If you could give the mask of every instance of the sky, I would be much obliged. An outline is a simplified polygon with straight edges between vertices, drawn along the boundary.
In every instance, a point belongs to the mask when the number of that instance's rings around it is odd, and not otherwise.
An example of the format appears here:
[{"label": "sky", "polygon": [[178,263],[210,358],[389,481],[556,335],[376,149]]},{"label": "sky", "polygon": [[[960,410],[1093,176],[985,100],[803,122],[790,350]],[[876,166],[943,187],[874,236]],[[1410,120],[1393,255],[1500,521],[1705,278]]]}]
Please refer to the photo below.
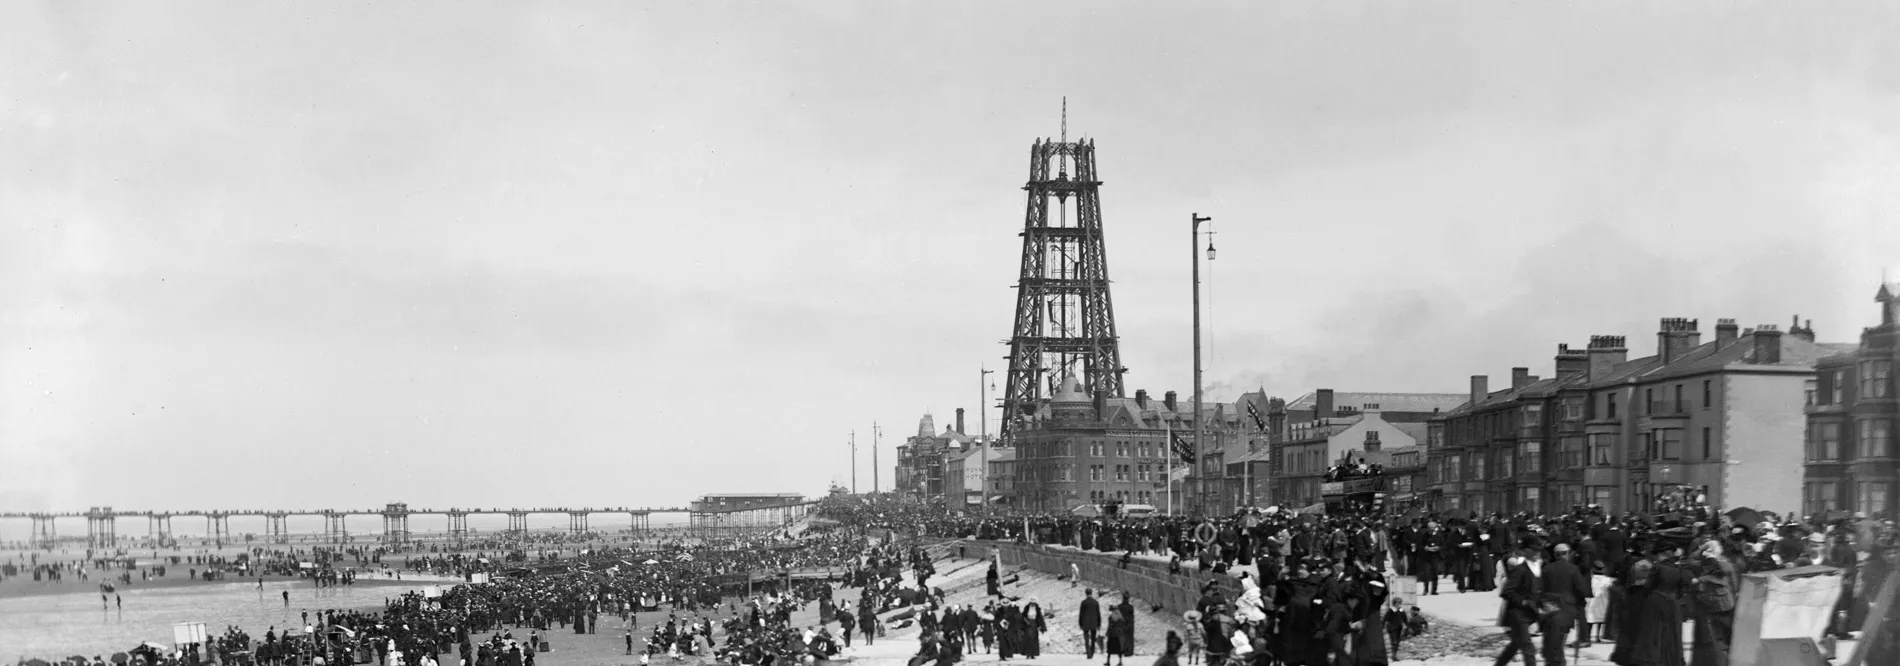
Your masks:
[{"label": "sky", "polygon": [[1211,400],[1260,389],[1289,399],[1311,390],[1462,393],[1471,374],[1549,373],[1556,344],[1619,333],[1647,355],[1660,317],[1737,318],[1743,327],[1810,318],[1822,341],[1851,342],[1878,317],[1871,299],[1884,271],[1900,279],[1900,41],[1900,8],[1891,3],[1649,2],[897,3],[872,2],[562,3],[29,2],[0,4],[0,338],[0,511],[381,506],[676,506],[714,492],[817,492],[850,482],[853,432],[860,489],[871,488],[873,423],[880,425],[885,488],[894,449],[927,412],[944,428],[960,406],[976,431],[985,368],[1006,368],[1030,144],[1058,133],[1065,96],[1070,134],[1097,141],[1108,264],[1129,390],[1192,392],[1188,216],[1211,215],[1219,258],[1203,266],[1206,385]]}]

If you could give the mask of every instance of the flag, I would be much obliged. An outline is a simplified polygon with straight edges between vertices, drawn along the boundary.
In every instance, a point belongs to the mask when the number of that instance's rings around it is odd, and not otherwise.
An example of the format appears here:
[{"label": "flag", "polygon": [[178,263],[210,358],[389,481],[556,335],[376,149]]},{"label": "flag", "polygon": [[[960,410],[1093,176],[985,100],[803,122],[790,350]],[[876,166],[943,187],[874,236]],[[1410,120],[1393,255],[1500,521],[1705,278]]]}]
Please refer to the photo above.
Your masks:
[{"label": "flag", "polygon": [[1184,464],[1193,465],[1195,461],[1195,457],[1196,453],[1194,444],[1190,441],[1184,440],[1181,432],[1171,432],[1172,444],[1174,451]]},{"label": "flag", "polygon": [[1247,409],[1250,416],[1254,421],[1258,429],[1263,432],[1267,430],[1267,425],[1255,402],[1249,401],[1247,404]]}]

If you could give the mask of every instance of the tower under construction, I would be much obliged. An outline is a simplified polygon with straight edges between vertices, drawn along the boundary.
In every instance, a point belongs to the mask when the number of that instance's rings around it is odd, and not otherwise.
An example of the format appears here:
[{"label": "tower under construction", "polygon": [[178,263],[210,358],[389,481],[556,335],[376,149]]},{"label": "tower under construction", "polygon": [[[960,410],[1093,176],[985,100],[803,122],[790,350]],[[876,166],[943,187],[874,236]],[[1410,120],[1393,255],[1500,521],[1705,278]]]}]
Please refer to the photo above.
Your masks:
[{"label": "tower under construction", "polygon": [[1017,427],[1019,419],[1034,412],[1043,398],[1053,395],[1065,376],[1076,376],[1090,396],[1103,391],[1110,397],[1123,397],[1123,379],[1106,262],[1094,141],[1088,140],[1068,141],[1065,99],[1059,140],[1037,139],[1031,150],[1020,272],[1003,410],[1002,435],[1006,437]]}]

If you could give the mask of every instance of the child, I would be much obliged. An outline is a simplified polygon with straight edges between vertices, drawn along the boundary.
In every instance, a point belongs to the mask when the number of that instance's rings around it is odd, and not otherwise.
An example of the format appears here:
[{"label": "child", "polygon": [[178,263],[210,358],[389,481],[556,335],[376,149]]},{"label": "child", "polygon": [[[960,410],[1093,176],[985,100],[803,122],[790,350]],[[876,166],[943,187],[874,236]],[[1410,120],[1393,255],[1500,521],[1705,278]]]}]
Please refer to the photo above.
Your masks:
[{"label": "child", "polygon": [[1396,597],[1391,597],[1389,607],[1382,618],[1391,652],[1390,661],[1399,662],[1399,646],[1407,630],[1407,618],[1403,608],[1403,599]]},{"label": "child", "polygon": [[1406,624],[1408,632],[1408,637],[1414,637],[1424,634],[1428,629],[1428,623],[1420,610],[1417,606],[1412,606],[1409,610],[1406,620]]},{"label": "child", "polygon": [[1202,614],[1198,611],[1190,610],[1185,613],[1185,644],[1187,660],[1187,664],[1192,665],[1199,664],[1205,645],[1205,630],[1202,624]]}]

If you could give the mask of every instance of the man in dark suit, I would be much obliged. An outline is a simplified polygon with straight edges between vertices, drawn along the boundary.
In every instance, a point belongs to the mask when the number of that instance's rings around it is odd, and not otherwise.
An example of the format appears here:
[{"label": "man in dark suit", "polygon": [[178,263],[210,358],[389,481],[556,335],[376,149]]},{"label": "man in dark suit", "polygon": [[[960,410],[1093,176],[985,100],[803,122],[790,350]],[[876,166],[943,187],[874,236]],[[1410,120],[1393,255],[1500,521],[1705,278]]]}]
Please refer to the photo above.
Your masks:
[{"label": "man in dark suit", "polygon": [[1553,548],[1553,560],[1542,566],[1543,601],[1555,610],[1543,618],[1543,652],[1547,666],[1564,666],[1564,641],[1587,599],[1593,594],[1587,576],[1574,564],[1570,562],[1570,546],[1560,543]]},{"label": "man in dark suit", "polygon": [[1500,624],[1507,628],[1509,641],[1504,649],[1494,661],[1495,666],[1507,666],[1513,657],[1521,653],[1526,666],[1536,666],[1536,649],[1530,640],[1530,628],[1537,620],[1542,597],[1539,578],[1532,569],[1533,558],[1537,557],[1536,548],[1521,548],[1508,560],[1505,584],[1500,593],[1504,603],[1501,611]]},{"label": "man in dark suit", "polygon": [[1099,630],[1101,625],[1101,619],[1099,603],[1095,597],[1091,588],[1085,591],[1085,598],[1081,601],[1078,616],[1078,623],[1084,639],[1085,656],[1091,659],[1100,642]]},{"label": "man in dark suit", "polygon": [[1438,595],[1438,588],[1441,564],[1447,539],[1446,535],[1436,521],[1430,521],[1424,533],[1419,535],[1419,566],[1417,574],[1420,584],[1420,594]]}]

